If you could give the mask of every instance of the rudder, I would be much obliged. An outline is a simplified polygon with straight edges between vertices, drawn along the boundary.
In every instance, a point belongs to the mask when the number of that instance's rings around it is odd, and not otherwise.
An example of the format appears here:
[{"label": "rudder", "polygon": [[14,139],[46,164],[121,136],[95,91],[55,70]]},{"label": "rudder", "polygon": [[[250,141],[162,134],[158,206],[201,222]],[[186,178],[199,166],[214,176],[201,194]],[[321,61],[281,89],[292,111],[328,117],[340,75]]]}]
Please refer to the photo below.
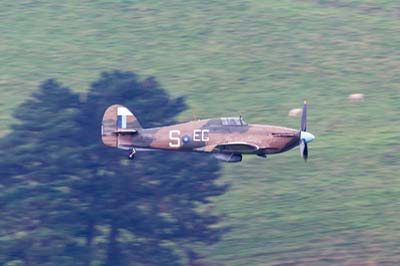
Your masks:
[{"label": "rudder", "polygon": [[129,149],[133,147],[132,138],[133,135],[138,133],[138,132],[142,127],[137,119],[129,109],[121,105],[116,104],[108,107],[105,112],[103,116],[101,131],[102,136],[102,140],[105,145],[112,147],[116,147],[122,149]]}]

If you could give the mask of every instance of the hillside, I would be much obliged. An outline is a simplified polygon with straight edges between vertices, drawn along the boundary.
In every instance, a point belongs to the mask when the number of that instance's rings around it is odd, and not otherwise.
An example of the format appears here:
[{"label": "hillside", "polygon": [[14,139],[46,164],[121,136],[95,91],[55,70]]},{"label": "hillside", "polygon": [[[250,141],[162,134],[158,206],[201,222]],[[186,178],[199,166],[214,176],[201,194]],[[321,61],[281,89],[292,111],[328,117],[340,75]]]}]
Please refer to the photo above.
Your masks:
[{"label": "hillside", "polygon": [[[223,181],[231,182],[230,192],[215,200],[216,210],[226,215],[225,223],[233,228],[219,244],[206,250],[212,260],[230,265],[393,265],[400,261],[399,243],[400,195],[399,163],[400,67],[400,4],[392,0],[344,1],[225,1],[155,1],[132,3],[126,1],[110,2],[57,3],[53,1],[16,1],[4,4],[0,10],[0,135],[6,134],[12,121],[11,114],[18,104],[27,99],[41,81],[52,77],[77,91],[85,92],[91,82],[97,79],[100,72],[114,69],[131,70],[143,76],[153,75],[173,96],[184,96],[198,117],[212,117],[242,114],[249,123],[268,123],[298,128],[301,119],[286,116],[290,108],[301,107],[304,97],[309,101],[309,131],[316,135],[316,140],[309,145],[310,159],[305,165],[297,150],[266,159],[245,157],[243,163],[225,165]],[[365,102],[353,104],[346,101],[349,93],[362,93],[366,95]],[[181,116],[181,120],[192,119],[191,109]]]}]

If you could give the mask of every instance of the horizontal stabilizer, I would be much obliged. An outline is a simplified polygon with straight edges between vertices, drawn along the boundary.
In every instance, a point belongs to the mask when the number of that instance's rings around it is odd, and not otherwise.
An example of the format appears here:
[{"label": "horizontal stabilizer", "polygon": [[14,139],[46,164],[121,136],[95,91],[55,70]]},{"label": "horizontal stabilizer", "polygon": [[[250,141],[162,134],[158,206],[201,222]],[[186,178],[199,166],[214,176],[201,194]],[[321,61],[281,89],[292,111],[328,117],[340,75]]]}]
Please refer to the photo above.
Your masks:
[{"label": "horizontal stabilizer", "polygon": [[118,128],[118,129],[112,132],[112,133],[117,135],[120,134],[132,134],[132,135],[137,133],[139,132],[135,129],[128,129]]}]

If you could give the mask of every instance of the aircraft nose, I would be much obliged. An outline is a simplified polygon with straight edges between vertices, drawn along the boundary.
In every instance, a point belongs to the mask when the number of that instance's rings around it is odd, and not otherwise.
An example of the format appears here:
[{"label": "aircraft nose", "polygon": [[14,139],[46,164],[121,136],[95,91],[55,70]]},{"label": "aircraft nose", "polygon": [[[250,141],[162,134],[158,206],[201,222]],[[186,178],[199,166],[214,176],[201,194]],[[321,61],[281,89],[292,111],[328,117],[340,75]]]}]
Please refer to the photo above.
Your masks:
[{"label": "aircraft nose", "polygon": [[300,139],[304,140],[306,144],[307,143],[312,142],[315,138],[316,137],[312,134],[308,132],[304,131],[302,131],[300,137]]}]

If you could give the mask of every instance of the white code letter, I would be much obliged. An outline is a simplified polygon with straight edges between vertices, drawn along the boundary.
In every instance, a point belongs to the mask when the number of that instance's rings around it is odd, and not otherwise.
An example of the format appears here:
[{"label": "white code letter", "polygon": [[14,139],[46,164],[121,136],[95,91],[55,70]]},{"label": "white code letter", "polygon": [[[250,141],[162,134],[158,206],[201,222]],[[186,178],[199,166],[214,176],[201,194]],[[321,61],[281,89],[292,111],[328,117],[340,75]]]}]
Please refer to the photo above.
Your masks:
[{"label": "white code letter", "polygon": [[195,129],[193,132],[193,141],[197,141],[200,142],[201,140],[201,130],[199,129]]},{"label": "white code letter", "polygon": [[202,141],[205,142],[209,141],[209,130],[207,129],[203,130],[202,131]]},{"label": "white code letter", "polygon": [[[180,130],[170,130],[169,133],[169,138],[171,141],[169,142],[169,146],[172,147],[180,147],[180,136],[179,138],[180,132],[181,134]],[[178,136],[174,136],[174,135],[178,135]]]}]

